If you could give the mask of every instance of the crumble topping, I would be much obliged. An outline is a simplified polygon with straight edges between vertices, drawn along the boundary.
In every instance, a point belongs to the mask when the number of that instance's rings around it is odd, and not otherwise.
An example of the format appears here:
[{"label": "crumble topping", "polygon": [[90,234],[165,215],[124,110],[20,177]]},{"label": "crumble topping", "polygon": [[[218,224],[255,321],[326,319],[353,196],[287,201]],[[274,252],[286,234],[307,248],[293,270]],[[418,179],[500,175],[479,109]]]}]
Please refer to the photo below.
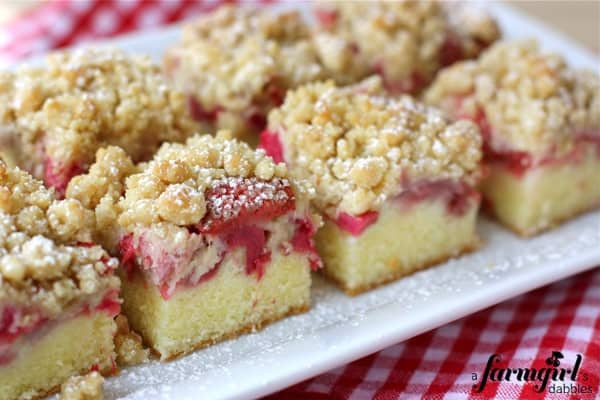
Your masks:
[{"label": "crumble topping", "polygon": [[19,138],[20,164],[41,178],[41,165],[48,164],[61,173],[65,171],[84,171],[91,162],[97,149],[108,144],[120,146],[136,161],[148,159],[163,141],[182,141],[194,132],[196,125],[187,115],[186,103],[183,94],[170,88],[157,66],[144,56],[129,56],[119,50],[107,48],[87,48],[64,52],[57,52],[48,56],[46,65],[42,67],[24,67],[13,73],[4,73],[0,78],[0,88],[5,89],[0,108],[0,121],[5,129],[11,130]]},{"label": "crumble topping", "polygon": [[251,9],[246,7],[224,6],[210,14],[204,15],[183,27],[182,42],[167,52],[164,64],[166,72],[178,87],[194,96],[205,112],[210,114],[218,110],[218,127],[231,129],[235,133],[243,133],[246,122],[236,121],[243,115],[247,120],[253,112],[264,116],[268,109],[279,104],[283,99],[284,92],[288,88],[323,77],[323,71],[312,43],[309,29],[297,11],[276,15],[265,9]]},{"label": "crumble topping", "polygon": [[95,371],[84,375],[70,377],[66,382],[61,385],[61,392],[58,400],[102,400],[104,397],[104,391],[103,387],[104,379],[100,373]]},{"label": "crumble topping", "polygon": [[6,233],[10,226],[10,232],[16,232],[29,238],[38,235],[46,236],[53,240],[63,243],[90,242],[92,237],[93,215],[76,199],[56,200],[53,190],[46,189],[41,182],[35,179],[25,172],[15,167],[10,169],[4,162],[0,161],[0,211],[4,216],[3,225]]},{"label": "crumble topping", "polygon": [[[210,210],[214,210],[214,204],[208,204],[205,195],[207,190],[245,178],[254,183],[255,187],[262,194],[277,193],[278,182],[286,182],[287,170],[283,163],[276,164],[261,150],[254,151],[245,143],[229,139],[230,132],[220,131],[216,137],[208,135],[200,135],[189,138],[185,144],[164,144],[142,172],[133,175],[126,179],[126,193],[119,206],[123,211],[119,218],[119,223],[127,230],[137,224],[147,226],[165,221],[180,227],[198,223]],[[216,201],[225,202],[228,197],[224,196]],[[232,203],[230,212],[235,213],[233,207],[237,204]],[[245,200],[251,201],[250,197],[246,195]]]},{"label": "crumble topping", "polygon": [[[450,36],[455,41],[454,46],[460,58],[475,56],[482,47],[496,40],[499,36],[499,31],[493,19],[483,12],[465,12],[463,7],[449,6],[442,2],[426,1],[330,1],[320,3],[317,7],[316,14],[322,28],[316,37],[317,46],[324,63],[339,83],[353,83],[376,71],[384,75],[386,82],[391,82],[392,87],[398,84],[405,84],[407,90],[412,91],[419,87],[412,87],[405,82],[416,78],[425,82],[429,81],[441,66],[444,48]],[[355,51],[346,51],[349,47]]]},{"label": "crumble topping", "polygon": [[13,323],[13,329],[32,324],[41,315],[48,320],[54,318],[80,298],[91,298],[119,288],[119,279],[110,273],[118,266],[117,259],[111,259],[101,247],[89,244],[92,222],[90,213],[76,199],[56,200],[51,190],[45,189],[41,183],[17,168],[9,168],[0,161],[0,305],[18,308],[18,316]]},{"label": "crumble topping", "polygon": [[315,186],[317,194],[314,204],[322,211],[335,216],[339,210],[357,215],[376,208],[389,197],[400,193],[405,181],[454,179],[473,184],[478,180],[481,155],[481,138],[475,125],[467,121],[450,123],[438,112],[414,101],[410,97],[392,98],[381,94],[381,79],[374,78],[357,86],[338,87],[332,82],[308,84],[288,93],[285,103],[269,114],[269,131],[278,134],[292,175],[309,181]]},{"label": "crumble topping", "polygon": [[93,211],[95,221],[94,242],[102,244],[111,254],[115,253],[121,231],[117,221],[120,213],[119,201],[125,191],[125,179],[141,169],[140,165],[135,165],[123,149],[115,146],[98,149],[96,156],[96,160],[87,173],[74,177],[70,182],[66,191],[66,198],[78,200],[86,209]]},{"label": "crumble topping", "polygon": [[424,97],[429,103],[437,105],[460,117],[478,118],[478,112],[482,110],[491,128],[490,146],[494,149],[524,151],[541,156],[554,152],[558,155],[571,151],[576,134],[597,134],[600,130],[600,79],[597,73],[590,71],[577,71],[569,68],[562,57],[556,54],[542,53],[534,40],[498,43],[483,53],[479,60],[459,63],[441,72]]},{"label": "crumble topping", "polygon": [[140,364],[149,361],[149,350],[143,347],[141,336],[134,331],[130,329],[126,315],[121,314],[116,317],[115,321],[117,326],[117,332],[115,338],[115,350],[117,357],[117,363],[121,366],[130,366]]}]

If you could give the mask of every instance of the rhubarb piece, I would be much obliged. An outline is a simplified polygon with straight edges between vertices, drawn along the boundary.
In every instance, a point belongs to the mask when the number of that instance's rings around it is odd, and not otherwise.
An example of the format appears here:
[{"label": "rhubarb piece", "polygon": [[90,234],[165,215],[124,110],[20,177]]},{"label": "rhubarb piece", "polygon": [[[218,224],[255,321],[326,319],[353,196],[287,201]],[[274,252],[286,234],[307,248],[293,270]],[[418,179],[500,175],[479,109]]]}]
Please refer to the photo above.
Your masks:
[{"label": "rhubarb piece", "polygon": [[481,138],[475,124],[469,121],[449,122],[441,113],[420,104],[409,97],[393,98],[385,95],[380,78],[376,77],[354,86],[338,87],[332,82],[309,84],[289,92],[283,105],[270,113],[268,130],[263,133],[261,147],[269,152],[275,149],[275,157],[283,157],[294,178],[308,181],[317,191],[311,203],[325,219],[324,227],[316,234],[317,247],[324,261],[324,272],[352,295],[475,248],[478,242],[474,227],[480,198],[473,188],[480,176]]},{"label": "rhubarb piece", "polygon": [[557,225],[563,221],[600,205],[600,176],[597,172],[600,165],[600,79],[598,74],[591,71],[577,71],[568,67],[561,56],[541,52],[534,41],[498,43],[485,52],[479,60],[460,63],[442,72],[424,96],[429,103],[439,106],[456,118],[471,119],[480,126],[484,141],[484,158],[490,172],[481,187],[490,211],[503,224],[522,235],[532,235]]},{"label": "rhubarb piece", "polygon": [[0,161],[0,386],[2,399],[29,399],[39,397],[57,390],[61,383],[71,376],[95,370],[104,373],[114,373],[114,352],[113,337],[116,331],[114,320],[120,309],[119,280],[114,274],[119,262],[111,257],[100,247],[91,243],[93,214],[74,199],[56,200],[53,192],[44,188],[43,184],[17,168],[9,168]]},{"label": "rhubarb piece", "polygon": [[3,91],[0,100],[0,123],[1,127],[0,148],[13,153],[18,165],[44,181],[46,185],[55,188],[59,195],[63,195],[71,178],[87,171],[98,149],[108,145],[120,146],[136,162],[150,159],[163,141],[183,141],[197,130],[197,126],[188,114],[184,95],[170,88],[158,68],[147,57],[129,56],[118,50],[90,48],[50,54],[44,67],[23,68],[14,72],[0,74],[0,87]]},{"label": "rhubarb piece", "polygon": [[353,83],[374,73],[381,75],[387,89],[394,93],[417,93],[429,83],[440,68],[461,60],[475,57],[483,49],[498,39],[500,35],[498,27],[492,17],[470,5],[453,4],[457,2],[407,1],[333,1],[318,3],[315,12],[321,28],[314,40],[327,74],[339,83]]},{"label": "rhubarb piece", "polygon": [[189,96],[188,104],[194,117],[208,126],[211,132],[221,129],[231,130],[234,136],[253,143],[257,143],[257,134],[264,128],[268,111],[282,103],[286,90],[300,84],[324,78],[322,68],[312,42],[308,26],[296,11],[276,15],[265,9],[250,9],[245,7],[223,6],[212,13],[201,16],[183,27],[181,42],[167,51],[164,61],[164,71],[174,84]]},{"label": "rhubarb piece", "polygon": [[118,222],[123,232],[119,245],[119,254],[122,266],[123,308],[131,326],[164,359],[169,359],[207,345],[259,328],[265,324],[309,308],[310,270],[321,265],[312,239],[319,219],[309,213],[309,190],[288,180],[285,165],[275,163],[261,151],[254,151],[247,144],[228,139],[231,133],[223,132],[214,137],[209,135],[191,137],[186,144],[165,144],[142,171],[127,178],[124,196],[118,205]]}]

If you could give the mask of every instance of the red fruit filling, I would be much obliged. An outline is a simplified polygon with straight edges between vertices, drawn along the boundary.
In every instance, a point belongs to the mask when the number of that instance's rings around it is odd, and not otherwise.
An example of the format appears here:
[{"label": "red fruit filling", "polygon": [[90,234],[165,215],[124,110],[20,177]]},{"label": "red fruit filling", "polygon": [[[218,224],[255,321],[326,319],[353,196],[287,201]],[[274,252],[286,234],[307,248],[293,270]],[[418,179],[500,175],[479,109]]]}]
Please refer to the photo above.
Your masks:
[{"label": "red fruit filling", "polygon": [[207,206],[207,212],[201,222],[194,227],[198,232],[203,233],[218,234],[245,225],[249,222],[270,220],[285,214],[295,209],[295,198],[290,183],[285,180],[277,179],[267,182],[262,181],[252,178],[233,178],[224,180],[207,190],[205,194]]},{"label": "red fruit filling", "polygon": [[464,59],[464,53],[462,45],[460,38],[456,33],[452,32],[448,32],[443,43],[441,48],[439,57],[441,66],[446,67],[456,62]]},{"label": "red fruit filling", "polygon": [[266,154],[270,156],[275,163],[284,162],[283,149],[282,144],[279,138],[278,134],[267,129],[263,131],[260,135],[259,143],[258,147],[264,150]]},{"label": "red fruit filling", "polygon": [[[119,290],[111,290],[105,295],[100,303],[95,307],[94,311],[106,312],[109,316],[114,317],[119,314],[120,310],[121,304],[119,297]],[[88,314],[92,313],[88,305],[86,305],[83,310],[83,313]]]},{"label": "red fruit filling", "polygon": [[[19,337],[33,332],[49,321],[42,314],[36,311],[20,309],[9,305],[0,310],[0,366],[8,364],[17,356],[12,345]],[[111,317],[116,316],[120,311],[120,303],[118,290],[112,290],[105,295],[99,305],[95,307],[94,311],[105,312]],[[90,310],[89,305],[85,304],[73,317],[90,314]],[[28,316],[26,325],[20,325],[23,315]]]},{"label": "red fruit filling", "polygon": [[[137,267],[152,271],[152,282],[158,286],[163,298],[167,301],[173,293],[172,280],[176,277],[175,273],[191,263],[198,252],[219,241],[227,244],[215,265],[207,272],[194,282],[190,282],[191,275],[176,285],[194,286],[213,277],[228,251],[240,247],[244,248],[246,257],[246,271],[248,275],[255,273],[258,280],[264,275],[265,267],[271,260],[271,252],[266,247],[270,232],[260,227],[260,223],[272,220],[280,216],[287,214],[295,209],[294,196],[289,182],[282,180],[264,182],[251,178],[231,178],[221,181],[206,191],[205,195],[207,206],[207,213],[201,222],[188,228],[192,235],[186,244],[174,249],[165,248],[161,243],[143,234],[136,240],[132,234],[124,235],[119,244],[122,266],[129,274]],[[296,220],[297,229],[291,242],[294,250],[308,253],[313,268],[319,267],[320,261],[310,237],[316,232],[309,220]]]},{"label": "red fruit filling", "polygon": [[493,131],[486,117],[484,110],[480,108],[473,114],[463,111],[462,103],[467,95],[460,97],[456,97],[453,101],[453,109],[458,110],[456,114],[458,118],[471,120],[479,126],[482,135],[483,143],[484,163],[489,164],[502,164],[509,172],[518,177],[522,177],[528,170],[537,166],[557,164],[580,161],[584,153],[584,143],[593,143],[597,146],[598,154],[600,154],[600,136],[589,132],[583,132],[575,135],[577,142],[575,148],[568,154],[558,157],[550,155],[539,160],[535,161],[530,153],[523,151],[501,150],[495,149],[491,146]]},{"label": "red fruit filling", "polygon": [[[4,306],[0,315],[0,346],[4,344],[9,344],[16,340],[20,336],[31,332],[46,321],[39,313],[27,310],[22,310],[12,306]],[[21,316],[24,314],[28,316],[27,325],[21,325],[22,320]]]},{"label": "red fruit filling", "polygon": [[448,181],[438,181],[436,182],[423,182],[415,184],[398,196],[397,200],[401,202],[402,206],[408,209],[421,202],[426,200],[443,199],[446,203],[447,212],[451,215],[459,217],[463,216],[469,209],[475,201],[479,202],[480,198],[480,194],[467,184]]},{"label": "red fruit filling", "polygon": [[427,81],[418,71],[414,71],[409,77],[401,80],[394,80],[390,79],[383,66],[382,62],[379,61],[375,63],[373,68],[374,72],[380,75],[386,90],[392,94],[413,93],[418,92],[426,86]]},{"label": "red fruit filling", "polygon": [[342,211],[338,216],[337,220],[335,221],[339,228],[350,233],[351,235],[356,236],[360,235],[364,230],[377,221],[379,214],[377,211],[369,211],[357,216],[350,215]]},{"label": "red fruit filling", "polygon": [[256,272],[258,279],[262,278],[266,264],[270,263],[271,253],[265,247],[268,232],[254,225],[247,225],[235,229],[225,235],[224,240],[231,249],[241,247],[245,249],[246,259],[246,273],[249,275]]},{"label": "red fruit filling", "polygon": [[307,254],[309,258],[311,269],[316,270],[322,266],[322,261],[316,250],[315,243],[313,237],[316,232],[316,229],[313,223],[307,218],[295,220],[297,226],[295,234],[291,241],[293,249],[298,252]]},{"label": "red fruit filling", "polygon": [[329,10],[323,9],[318,9],[314,12],[317,20],[320,25],[325,29],[329,29],[333,27],[337,21],[338,15],[336,11]]},{"label": "red fruit filling", "polygon": [[44,182],[49,187],[53,187],[61,198],[64,197],[66,189],[71,178],[85,172],[87,170],[83,166],[76,163],[63,164],[62,165],[47,157],[44,161]]},{"label": "red fruit filling", "polygon": [[222,107],[216,107],[211,110],[206,109],[198,102],[194,96],[188,94],[188,108],[192,117],[197,121],[204,122],[215,123],[218,118],[218,114],[223,110]]}]

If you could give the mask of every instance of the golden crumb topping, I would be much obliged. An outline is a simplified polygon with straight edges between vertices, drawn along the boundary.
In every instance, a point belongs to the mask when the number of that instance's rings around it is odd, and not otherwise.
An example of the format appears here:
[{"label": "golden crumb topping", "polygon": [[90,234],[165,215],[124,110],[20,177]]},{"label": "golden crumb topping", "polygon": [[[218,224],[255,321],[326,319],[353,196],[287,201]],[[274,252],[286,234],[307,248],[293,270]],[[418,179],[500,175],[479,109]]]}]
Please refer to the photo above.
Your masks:
[{"label": "golden crumb topping", "polygon": [[256,113],[264,115],[272,107],[281,101],[286,89],[322,77],[323,72],[310,38],[310,31],[298,13],[292,12],[276,15],[265,9],[252,9],[244,7],[224,6],[212,13],[203,16],[184,26],[181,43],[168,51],[165,60],[165,71],[178,87],[194,96],[205,112],[209,114],[219,109],[218,127],[232,129],[235,134],[240,127],[236,120],[242,114],[245,119]]},{"label": "golden crumb topping", "polygon": [[321,211],[335,215],[339,210],[356,215],[376,208],[389,197],[401,193],[404,181],[459,179],[473,184],[478,177],[481,154],[481,140],[476,125],[466,121],[450,123],[439,113],[416,102],[409,97],[391,98],[381,94],[381,80],[375,78],[356,86],[336,87],[333,82],[308,84],[288,93],[285,103],[269,114],[269,131],[279,134],[292,176],[311,181],[317,192],[315,204]]},{"label": "golden crumb topping", "polygon": [[0,210],[6,217],[12,221],[14,231],[26,236],[31,237],[38,235],[46,236],[61,243],[90,242],[92,237],[93,223],[93,215],[78,201],[74,199],[62,200],[56,200],[53,190],[46,189],[41,182],[35,179],[25,172],[17,168],[9,168],[0,160]]},{"label": "golden crumb topping", "polygon": [[123,211],[118,222],[125,228],[138,224],[147,226],[161,222],[167,222],[181,226],[197,223],[206,215],[208,206],[205,196],[205,190],[229,183],[236,179],[245,178],[255,183],[262,182],[261,191],[277,180],[286,181],[287,172],[284,163],[276,164],[261,150],[255,151],[245,143],[229,139],[229,132],[220,131],[215,137],[208,135],[200,135],[192,137],[184,144],[164,144],[143,171],[126,179],[126,195],[119,205]]},{"label": "golden crumb topping", "polygon": [[[101,247],[89,244],[94,217],[75,199],[56,200],[52,192],[26,173],[15,168],[9,168],[0,162],[0,305],[25,306],[31,312],[40,312],[46,318],[51,319],[60,314],[64,308],[73,305],[76,300],[93,298],[100,301],[98,297],[111,290],[119,290],[119,280],[110,272],[118,266],[117,259],[111,259]],[[23,315],[23,324],[31,323]]]},{"label": "golden crumb topping", "polygon": [[74,376],[69,378],[66,382],[61,385],[61,392],[58,400],[102,400],[104,397],[104,391],[103,387],[104,379],[100,373],[93,371],[86,375]]},{"label": "golden crumb topping", "polygon": [[474,117],[479,111],[483,112],[491,128],[490,145],[497,150],[519,150],[542,156],[550,152],[562,153],[570,151],[577,134],[597,134],[600,130],[600,78],[596,72],[571,70],[560,55],[540,52],[536,41],[500,42],[483,53],[479,60],[460,63],[441,72],[425,96],[426,101],[448,110],[455,115]]},{"label": "golden crumb topping", "polygon": [[[183,94],[170,88],[161,74],[159,68],[145,56],[129,56],[116,49],[85,48],[68,52],[58,52],[50,55],[45,66],[22,68],[7,78],[0,78],[0,86],[9,90],[0,109],[3,125],[18,133],[23,166],[39,175],[41,171],[32,164],[52,163],[54,170],[68,169],[83,171],[89,166],[98,148],[110,144],[122,147],[135,160],[148,159],[163,141],[183,141],[195,131],[195,124],[187,115],[186,103]],[[10,78],[10,85],[4,80]]]},{"label": "golden crumb topping", "polygon": [[[467,14],[462,7],[446,6],[443,2],[427,1],[327,1],[319,4],[316,12],[323,28],[316,36],[317,47],[324,63],[339,83],[352,83],[376,71],[382,73],[387,81],[394,86],[404,84],[408,90],[416,89],[417,84],[407,82],[411,80],[429,81],[444,62],[442,52],[449,50],[443,47],[448,45],[447,41],[452,37],[452,49],[458,58],[474,57],[483,46],[497,39],[499,32],[494,20],[485,13],[472,11]],[[354,48],[354,52],[348,52],[348,48]]]},{"label": "golden crumb topping", "polygon": [[114,255],[121,234],[121,230],[117,222],[120,213],[119,202],[125,191],[125,178],[141,170],[141,166],[136,166],[122,148],[114,146],[98,149],[96,156],[96,160],[87,173],[75,177],[70,181],[66,191],[66,199],[77,199],[87,209],[93,211],[95,220],[94,242],[99,243]]},{"label": "golden crumb topping", "polygon": [[141,336],[134,331],[130,329],[126,315],[121,314],[116,317],[115,321],[117,325],[117,332],[115,338],[115,350],[117,357],[117,364],[121,366],[130,366],[140,364],[149,361],[149,349],[143,347]]}]

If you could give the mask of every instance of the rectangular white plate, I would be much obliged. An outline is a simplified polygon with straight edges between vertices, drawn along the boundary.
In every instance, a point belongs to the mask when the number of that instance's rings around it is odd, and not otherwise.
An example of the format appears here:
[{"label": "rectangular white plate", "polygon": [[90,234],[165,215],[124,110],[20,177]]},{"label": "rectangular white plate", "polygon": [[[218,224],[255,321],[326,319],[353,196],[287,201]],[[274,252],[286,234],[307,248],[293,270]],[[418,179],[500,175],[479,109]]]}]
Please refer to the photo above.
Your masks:
[{"label": "rectangular white plate", "polygon": [[[578,218],[553,231],[532,239],[520,239],[491,222],[482,219],[478,229],[486,244],[480,251],[440,265],[354,298],[347,297],[319,277],[315,278],[312,310],[305,314],[289,318],[269,326],[261,332],[244,336],[200,351],[171,363],[154,362],[123,370],[119,376],[108,380],[106,386],[107,398],[146,399],[223,399],[252,398],[266,395],[482,309],[522,293],[594,267],[600,264],[600,210]],[[571,65],[598,69],[599,60],[579,46],[543,25],[501,4],[486,4],[500,22],[506,37],[536,37],[545,48],[558,51],[565,55]],[[149,53],[158,61],[164,50],[178,38],[178,27],[131,35],[104,42],[113,44],[132,52]],[[298,7],[298,3],[283,6]]]}]

